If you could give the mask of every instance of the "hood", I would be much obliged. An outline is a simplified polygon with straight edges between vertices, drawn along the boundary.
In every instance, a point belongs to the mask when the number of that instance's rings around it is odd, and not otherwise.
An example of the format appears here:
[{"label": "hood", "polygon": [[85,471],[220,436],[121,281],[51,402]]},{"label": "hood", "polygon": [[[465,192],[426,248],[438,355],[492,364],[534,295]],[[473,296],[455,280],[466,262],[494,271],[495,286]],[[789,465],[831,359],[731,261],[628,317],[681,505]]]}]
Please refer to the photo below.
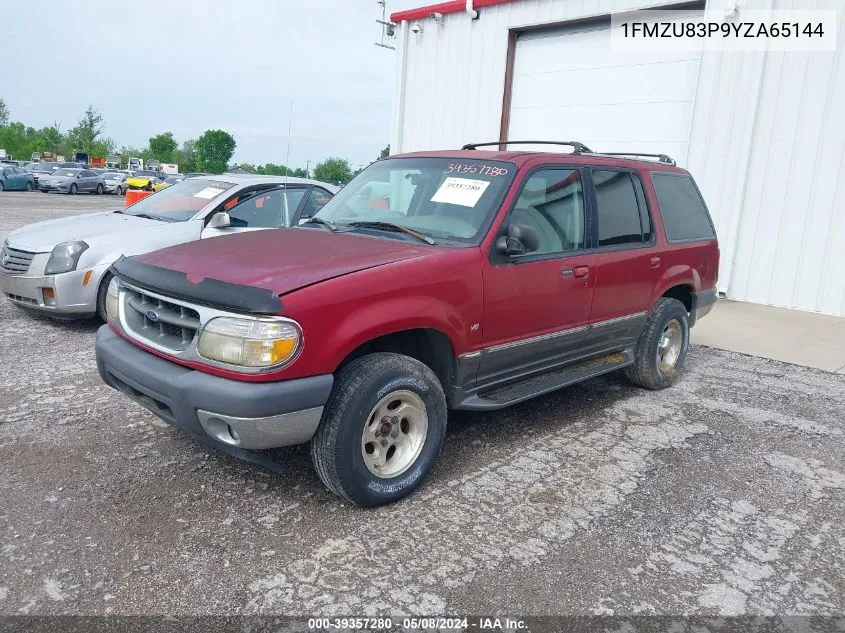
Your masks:
[{"label": "hood", "polygon": [[320,229],[293,228],[246,232],[188,243],[139,256],[139,260],[152,265],[185,273],[189,282],[197,284],[206,278],[237,284],[268,289],[279,295],[322,281],[385,264],[425,256],[440,251],[437,247],[418,245],[409,242],[347,233],[335,233]]},{"label": "hood", "polygon": [[50,220],[31,224],[10,233],[7,239],[10,246],[28,251],[41,252],[50,252],[56,244],[68,241],[81,240],[88,242],[96,237],[106,235],[110,236],[125,232],[134,233],[143,228],[162,227],[168,223],[111,212],[94,213]]}]

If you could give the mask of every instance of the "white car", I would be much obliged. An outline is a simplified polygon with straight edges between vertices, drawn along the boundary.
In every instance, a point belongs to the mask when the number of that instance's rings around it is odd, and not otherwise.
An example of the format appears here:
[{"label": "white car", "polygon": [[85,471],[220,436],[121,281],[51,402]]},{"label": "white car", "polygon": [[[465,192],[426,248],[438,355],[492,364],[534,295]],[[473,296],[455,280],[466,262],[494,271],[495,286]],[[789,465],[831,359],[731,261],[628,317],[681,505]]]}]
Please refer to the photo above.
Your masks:
[{"label": "white car", "polygon": [[16,306],[62,318],[83,318],[97,314],[105,321],[105,295],[111,275],[109,268],[119,257],[142,254],[181,243],[243,231],[291,226],[306,222],[338,191],[338,187],[309,179],[279,176],[248,176],[225,174],[187,179],[164,189],[122,210],[87,214],[35,223],[10,233],[0,252],[0,291]]}]

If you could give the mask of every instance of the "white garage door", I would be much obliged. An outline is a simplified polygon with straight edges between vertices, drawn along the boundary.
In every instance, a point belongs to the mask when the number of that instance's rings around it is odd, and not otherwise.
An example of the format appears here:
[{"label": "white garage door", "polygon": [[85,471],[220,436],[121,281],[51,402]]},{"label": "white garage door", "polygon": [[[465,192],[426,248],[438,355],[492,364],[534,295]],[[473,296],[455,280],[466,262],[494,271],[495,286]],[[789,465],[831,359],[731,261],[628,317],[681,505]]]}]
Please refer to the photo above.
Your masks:
[{"label": "white garage door", "polygon": [[595,151],[634,151],[669,154],[682,166],[686,161],[700,57],[700,53],[682,52],[618,52],[610,50],[609,21],[596,26],[521,34],[516,42],[508,140],[579,140]]}]

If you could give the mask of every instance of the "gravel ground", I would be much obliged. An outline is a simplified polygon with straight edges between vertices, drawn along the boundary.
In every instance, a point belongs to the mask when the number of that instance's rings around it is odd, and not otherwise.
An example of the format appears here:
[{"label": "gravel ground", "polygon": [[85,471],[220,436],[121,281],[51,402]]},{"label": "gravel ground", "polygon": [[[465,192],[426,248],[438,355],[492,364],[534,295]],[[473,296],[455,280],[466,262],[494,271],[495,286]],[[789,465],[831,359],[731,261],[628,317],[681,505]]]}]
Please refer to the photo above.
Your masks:
[{"label": "gravel ground", "polygon": [[[497,614],[501,615],[614,614],[787,614],[842,615],[845,603],[845,376],[694,346],[684,378],[676,387],[654,393],[634,389],[619,375],[609,375],[500,412],[451,414],[444,452],[432,477],[419,493],[390,507],[367,511],[349,507],[324,490],[312,472],[306,451],[299,447],[275,452],[288,468],[281,477],[202,447],[101,383],[94,366],[94,322],[57,323],[28,315],[0,301],[0,464],[0,614]],[[0,236],[30,221],[120,205],[116,198],[0,193]]]}]

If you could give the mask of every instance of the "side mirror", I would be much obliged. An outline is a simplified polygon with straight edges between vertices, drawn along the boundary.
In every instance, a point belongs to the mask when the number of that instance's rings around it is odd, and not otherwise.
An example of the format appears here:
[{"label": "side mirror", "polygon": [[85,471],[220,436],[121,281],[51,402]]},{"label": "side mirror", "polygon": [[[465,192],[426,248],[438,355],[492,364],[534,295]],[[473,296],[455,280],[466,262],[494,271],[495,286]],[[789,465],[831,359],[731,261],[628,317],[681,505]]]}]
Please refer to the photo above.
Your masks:
[{"label": "side mirror", "polygon": [[81,174],[80,172],[77,176],[78,179],[81,179],[83,176],[82,172]]},{"label": "side mirror", "polygon": [[496,242],[496,247],[499,253],[508,256],[516,256],[538,251],[540,243],[540,236],[536,229],[528,225],[520,224],[511,224],[508,228],[507,234],[499,237]]},{"label": "side mirror", "polygon": [[223,211],[215,214],[210,219],[207,225],[207,228],[217,228],[217,229],[229,227],[231,224],[231,218],[227,212]]}]

